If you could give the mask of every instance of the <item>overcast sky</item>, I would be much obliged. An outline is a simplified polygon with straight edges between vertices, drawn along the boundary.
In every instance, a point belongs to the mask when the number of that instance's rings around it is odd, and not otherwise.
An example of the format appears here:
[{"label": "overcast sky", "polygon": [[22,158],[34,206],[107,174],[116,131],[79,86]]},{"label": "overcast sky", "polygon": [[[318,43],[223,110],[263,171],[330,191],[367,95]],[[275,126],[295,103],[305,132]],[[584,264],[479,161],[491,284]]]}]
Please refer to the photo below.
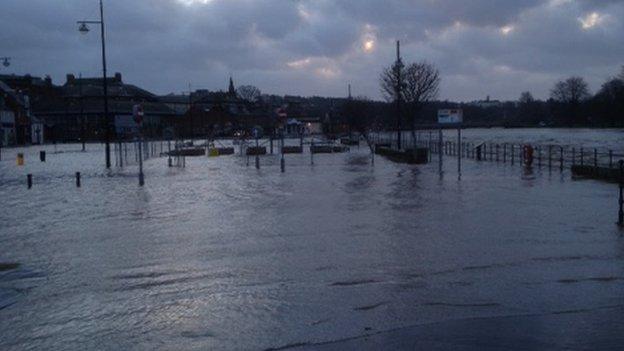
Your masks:
[{"label": "overcast sky", "polygon": [[[517,99],[522,91],[531,91],[537,98],[546,98],[552,85],[558,80],[574,74],[584,77],[595,92],[607,78],[617,74],[624,63],[624,0],[260,0],[104,0],[109,73],[122,72],[126,82],[135,84],[159,94],[186,91],[190,82],[192,88],[226,89],[229,75],[233,75],[236,84],[254,84],[265,93],[334,96],[345,96],[348,82],[352,84],[354,94],[381,99],[378,81],[380,70],[394,60],[396,39],[401,40],[403,61],[428,60],[439,68],[442,78],[440,98],[463,101],[481,99],[488,95],[498,99]],[[64,83],[67,72],[89,76],[101,74],[99,30],[95,26],[87,36],[77,32],[76,20],[98,19],[98,0],[0,0],[0,56],[12,56],[12,65],[7,68],[0,66],[0,73],[51,75],[55,83]]]}]

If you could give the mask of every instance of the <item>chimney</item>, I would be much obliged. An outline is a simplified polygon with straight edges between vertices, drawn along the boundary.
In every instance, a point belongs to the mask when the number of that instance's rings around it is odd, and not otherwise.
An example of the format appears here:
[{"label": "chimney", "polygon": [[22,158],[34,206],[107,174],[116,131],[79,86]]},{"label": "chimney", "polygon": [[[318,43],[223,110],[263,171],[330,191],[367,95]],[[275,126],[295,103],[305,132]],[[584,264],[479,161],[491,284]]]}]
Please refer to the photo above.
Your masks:
[{"label": "chimney", "polygon": [[66,77],[66,85],[70,85],[74,84],[75,80],[75,76],[72,74],[67,74]]},{"label": "chimney", "polygon": [[115,81],[121,83],[122,81],[122,74],[118,72],[116,72],[114,78]]}]

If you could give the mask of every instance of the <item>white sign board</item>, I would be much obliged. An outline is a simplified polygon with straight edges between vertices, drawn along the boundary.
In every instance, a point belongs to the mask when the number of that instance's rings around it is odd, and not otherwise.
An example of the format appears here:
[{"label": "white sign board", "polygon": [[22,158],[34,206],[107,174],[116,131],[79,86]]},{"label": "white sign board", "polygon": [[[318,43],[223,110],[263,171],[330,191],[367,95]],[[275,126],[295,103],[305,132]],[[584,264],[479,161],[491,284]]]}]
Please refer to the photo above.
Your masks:
[{"label": "white sign board", "polygon": [[445,109],[443,110],[439,110],[438,113],[438,123],[441,124],[458,124],[463,122],[463,111],[460,109]]}]

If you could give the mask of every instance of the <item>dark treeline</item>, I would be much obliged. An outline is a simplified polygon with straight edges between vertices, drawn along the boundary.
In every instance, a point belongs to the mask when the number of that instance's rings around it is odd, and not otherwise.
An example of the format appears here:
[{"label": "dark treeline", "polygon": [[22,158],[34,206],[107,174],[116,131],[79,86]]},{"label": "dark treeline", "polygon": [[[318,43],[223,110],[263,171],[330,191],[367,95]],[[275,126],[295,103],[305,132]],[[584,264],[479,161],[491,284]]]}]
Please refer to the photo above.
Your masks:
[{"label": "dark treeline", "polygon": [[[534,99],[530,92],[523,92],[517,101],[460,103],[448,101],[431,101],[419,102],[417,107],[410,106],[409,100],[403,100],[401,125],[403,129],[421,126],[430,126],[436,123],[438,109],[459,108],[463,109],[465,126],[541,127],[624,127],[624,67],[619,75],[607,80],[593,96],[590,92],[587,84],[582,77],[572,77],[556,83],[552,89],[549,99],[545,101]],[[354,129],[394,129],[397,125],[397,114],[399,110],[396,105],[396,100],[392,95],[384,101],[373,101],[360,97],[349,100],[341,100],[344,104],[341,114]]]}]

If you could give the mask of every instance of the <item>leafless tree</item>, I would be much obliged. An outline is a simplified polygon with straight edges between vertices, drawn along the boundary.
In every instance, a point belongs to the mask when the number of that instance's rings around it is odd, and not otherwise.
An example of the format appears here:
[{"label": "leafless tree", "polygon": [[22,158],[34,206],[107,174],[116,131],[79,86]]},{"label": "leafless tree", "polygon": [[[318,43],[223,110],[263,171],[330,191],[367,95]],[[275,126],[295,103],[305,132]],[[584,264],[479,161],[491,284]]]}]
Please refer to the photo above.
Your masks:
[{"label": "leafless tree", "polygon": [[413,63],[405,66],[399,61],[388,67],[383,70],[380,79],[381,90],[384,97],[387,101],[397,101],[397,90],[401,91],[400,99],[405,102],[409,123],[413,134],[415,134],[414,130],[416,117],[426,103],[435,100],[439,93],[439,87],[441,79],[438,69],[432,64],[425,61]]},{"label": "leafless tree", "polygon": [[405,83],[405,68],[402,62],[398,61],[389,67],[384,68],[380,76],[380,83],[381,91],[383,96],[388,102],[392,102],[397,100],[397,88],[400,83],[401,87],[401,90],[403,90]]},{"label": "leafless tree", "polygon": [[439,91],[440,77],[438,69],[432,64],[423,61],[418,63],[413,63],[408,66],[405,73],[405,81],[404,96],[406,103],[410,104],[415,112],[419,111],[423,104],[433,100],[437,98]]},{"label": "leafless tree", "polygon": [[524,91],[526,92],[522,92],[520,97],[519,102],[522,105],[528,105],[534,102],[535,100],[531,93],[528,91]]},{"label": "leafless tree", "polygon": [[253,103],[258,101],[261,95],[261,91],[257,87],[250,85],[243,85],[243,86],[238,87],[237,92],[240,98],[246,101]]},{"label": "leafless tree", "polygon": [[571,77],[566,80],[557,82],[551,92],[551,98],[556,101],[562,103],[575,105],[589,98],[590,96],[588,85],[582,77]]}]

